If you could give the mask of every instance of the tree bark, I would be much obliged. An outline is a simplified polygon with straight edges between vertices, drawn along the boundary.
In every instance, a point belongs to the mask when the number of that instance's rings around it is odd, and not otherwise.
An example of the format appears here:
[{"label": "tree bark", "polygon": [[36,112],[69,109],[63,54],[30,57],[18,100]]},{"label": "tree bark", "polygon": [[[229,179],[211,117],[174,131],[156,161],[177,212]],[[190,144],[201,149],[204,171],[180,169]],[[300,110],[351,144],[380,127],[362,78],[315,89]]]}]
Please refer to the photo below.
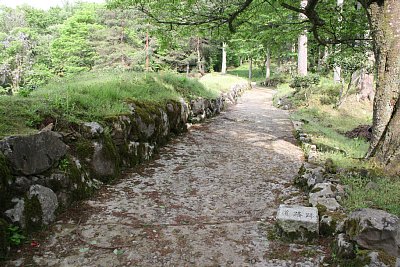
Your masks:
[{"label": "tree bark", "polygon": [[[333,79],[335,83],[341,83],[341,66],[338,65],[334,67],[334,75]],[[339,10],[342,11],[343,7],[343,4],[344,0],[337,0],[337,5]],[[337,45],[337,47],[335,47],[339,52],[340,50],[340,45]],[[341,21],[341,19],[339,19],[339,24]]]},{"label": "tree bark", "polygon": [[[298,39],[298,74],[302,76],[306,76],[308,71],[307,66],[307,44],[308,40],[307,36],[307,32],[308,31],[304,30]],[[301,0],[301,7],[304,8],[307,4],[308,0]],[[305,20],[306,18],[305,14],[300,14],[300,19]]]},{"label": "tree bark", "polygon": [[250,82],[252,79],[252,70],[253,60],[254,59],[250,58],[249,63],[249,74],[248,72],[249,76],[249,77]]},{"label": "tree bark", "polygon": [[400,91],[399,87],[400,75],[400,1],[396,0],[378,0],[371,2],[367,8],[370,24],[371,32],[374,43],[374,48],[377,71],[376,95],[374,99],[373,127],[371,144],[368,156],[374,158],[377,162],[381,163],[390,171],[399,174],[400,170],[400,103],[399,99]]},{"label": "tree bark", "polygon": [[227,44],[224,41],[222,44],[222,59],[221,74],[226,74],[227,68],[227,61],[226,56],[227,58],[226,49]]},{"label": "tree bark", "polygon": [[204,75],[203,65],[202,63],[200,47],[200,37],[198,37],[197,40],[197,58],[198,70],[201,75]]}]

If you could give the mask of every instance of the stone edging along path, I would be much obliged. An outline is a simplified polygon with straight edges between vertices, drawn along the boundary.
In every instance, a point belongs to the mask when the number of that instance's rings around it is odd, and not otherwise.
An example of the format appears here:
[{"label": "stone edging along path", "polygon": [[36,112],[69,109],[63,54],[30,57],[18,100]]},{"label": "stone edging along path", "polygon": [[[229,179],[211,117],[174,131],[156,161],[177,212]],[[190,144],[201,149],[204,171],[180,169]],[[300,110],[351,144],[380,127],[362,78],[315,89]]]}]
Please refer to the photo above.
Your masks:
[{"label": "stone edging along path", "polygon": [[101,125],[96,122],[88,122],[81,125],[76,130],[66,133],[61,132],[43,131],[33,135],[25,136],[13,136],[7,137],[0,141],[0,246],[0,259],[8,254],[10,247],[7,230],[10,223],[18,225],[28,234],[54,221],[56,214],[68,207],[74,202],[89,197],[104,183],[108,183],[119,177],[122,168],[135,166],[152,158],[161,146],[165,145],[172,136],[185,132],[190,124],[200,122],[207,118],[217,115],[229,105],[235,104],[238,98],[245,90],[251,88],[248,83],[233,85],[230,91],[210,100],[201,98],[194,99],[187,103],[182,100],[178,102],[170,102],[164,106],[149,106],[139,103],[130,103],[131,113],[108,119],[107,125]]},{"label": "stone edging along path", "polygon": [[[347,194],[346,192],[347,188],[341,184],[340,179],[341,172],[346,172],[346,170],[338,170],[331,159],[328,159],[323,166],[318,165],[317,161],[318,157],[318,150],[316,145],[312,143],[311,139],[302,129],[303,122],[298,121],[292,121],[298,141],[307,153],[307,161],[301,167],[297,176],[294,181],[295,185],[303,190],[308,196],[308,201],[309,205],[317,208],[319,215],[319,235],[333,239],[332,248],[337,261],[335,264],[350,266],[393,266],[400,267],[400,218],[382,210],[367,208],[355,210],[349,214],[340,204],[342,200]],[[363,249],[363,253],[359,252]]]}]

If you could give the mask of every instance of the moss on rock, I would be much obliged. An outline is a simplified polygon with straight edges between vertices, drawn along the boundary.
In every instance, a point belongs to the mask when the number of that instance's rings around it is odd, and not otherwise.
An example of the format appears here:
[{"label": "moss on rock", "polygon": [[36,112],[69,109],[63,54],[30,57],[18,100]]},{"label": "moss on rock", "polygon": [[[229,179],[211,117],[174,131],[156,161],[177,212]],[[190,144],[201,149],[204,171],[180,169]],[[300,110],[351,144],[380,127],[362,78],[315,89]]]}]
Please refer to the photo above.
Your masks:
[{"label": "moss on rock", "polygon": [[88,185],[85,180],[84,174],[84,170],[80,169],[75,165],[77,164],[71,164],[67,174],[71,184],[71,195],[70,199],[72,201],[70,202],[77,201],[90,197],[94,192],[94,188]]},{"label": "moss on rock", "polygon": [[1,214],[3,212],[9,208],[11,208],[11,200],[13,196],[13,192],[10,191],[9,186],[13,181],[14,177],[11,175],[11,171],[8,163],[7,160],[4,155],[0,152],[0,205],[0,210]]},{"label": "moss on rock", "polygon": [[42,208],[39,200],[37,196],[35,195],[34,195],[30,198],[26,197],[24,198],[25,206],[23,214],[24,214],[25,226],[25,230],[27,233],[31,233],[40,229],[41,229],[43,221],[42,214]]},{"label": "moss on rock", "polygon": [[78,158],[83,159],[91,158],[94,152],[94,148],[92,143],[90,140],[82,138],[80,138],[75,144],[75,151],[78,157]]},{"label": "moss on rock", "polygon": [[4,220],[0,218],[0,261],[3,259],[5,259],[8,253],[10,245],[9,243],[8,228],[8,223]]}]

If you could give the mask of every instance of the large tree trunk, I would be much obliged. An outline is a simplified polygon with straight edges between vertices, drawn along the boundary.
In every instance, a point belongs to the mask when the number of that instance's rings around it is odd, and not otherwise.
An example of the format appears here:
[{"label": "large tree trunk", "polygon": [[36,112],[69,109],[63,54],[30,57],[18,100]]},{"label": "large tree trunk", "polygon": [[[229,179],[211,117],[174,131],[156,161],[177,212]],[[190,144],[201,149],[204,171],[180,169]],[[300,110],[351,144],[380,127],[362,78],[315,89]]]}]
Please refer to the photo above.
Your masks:
[{"label": "large tree trunk", "polygon": [[[307,32],[305,29],[301,34],[298,39],[298,74],[302,76],[306,76],[307,74],[307,47],[308,38],[307,37]],[[301,0],[301,6],[304,8],[307,4],[307,0]],[[303,14],[300,14],[300,19],[304,20],[307,17]]]},{"label": "large tree trunk", "polygon": [[370,149],[368,155],[386,166],[387,170],[391,171],[395,173],[400,173],[400,102],[399,98],[400,92],[399,86],[400,74],[400,0],[378,0],[371,3],[367,9],[370,21],[371,32],[374,43],[374,49],[377,68],[377,77],[376,94],[374,100],[373,129]]},{"label": "large tree trunk", "polygon": [[227,45],[224,41],[222,44],[222,63],[221,72],[222,74],[226,74],[227,68],[227,58],[226,47]]}]

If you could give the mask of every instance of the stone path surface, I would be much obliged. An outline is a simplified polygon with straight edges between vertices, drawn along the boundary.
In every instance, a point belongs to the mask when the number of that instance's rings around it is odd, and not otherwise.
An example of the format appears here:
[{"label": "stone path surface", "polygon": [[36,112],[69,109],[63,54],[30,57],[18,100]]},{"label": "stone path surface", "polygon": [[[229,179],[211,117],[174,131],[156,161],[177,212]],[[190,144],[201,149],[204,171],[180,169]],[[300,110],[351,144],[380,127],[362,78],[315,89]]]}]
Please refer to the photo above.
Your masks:
[{"label": "stone path surface", "polygon": [[158,158],[142,167],[125,173],[124,177],[115,184],[106,186],[93,198],[82,203],[76,209],[64,214],[49,230],[50,234],[31,253],[21,252],[21,257],[8,265],[35,266],[318,266],[326,251],[323,246],[316,244],[305,245],[284,243],[274,239],[273,226],[278,205],[302,203],[304,197],[290,184],[302,162],[303,152],[296,146],[287,112],[272,107],[273,90],[257,88],[245,93],[237,105],[206,123],[192,128],[189,133],[179,137],[162,149]]}]

